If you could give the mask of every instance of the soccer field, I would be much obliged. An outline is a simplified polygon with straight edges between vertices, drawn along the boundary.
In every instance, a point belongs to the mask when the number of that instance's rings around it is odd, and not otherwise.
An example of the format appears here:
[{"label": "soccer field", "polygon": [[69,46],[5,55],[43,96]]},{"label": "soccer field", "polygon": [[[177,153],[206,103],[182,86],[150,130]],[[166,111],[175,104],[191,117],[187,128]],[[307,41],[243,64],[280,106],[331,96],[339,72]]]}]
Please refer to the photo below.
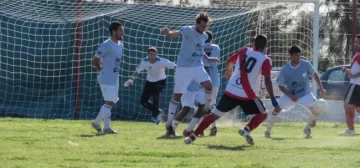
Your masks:
[{"label": "soccer field", "polygon": [[[151,123],[131,122],[113,122],[113,128],[119,131],[119,135],[94,136],[95,132],[91,129],[89,121],[48,120],[2,118],[0,121],[1,134],[0,139],[0,157],[1,167],[82,167],[139,167],[143,168],[194,167],[219,167],[223,168],[242,167],[254,168],[259,167],[289,168],[320,167],[328,168],[333,167],[339,168],[360,167],[360,137],[339,137],[337,132],[344,131],[345,125],[336,126],[332,123],[318,123],[318,127],[313,129],[313,139],[303,139],[303,124],[277,124],[274,128],[274,139],[267,139],[262,136],[265,127],[261,126],[252,133],[256,144],[252,146],[246,144],[244,139],[237,134],[238,126],[229,127],[219,127],[218,137],[200,137],[193,145],[184,145],[182,137],[171,139],[160,138],[164,131],[163,125],[155,125]],[[185,124],[177,130],[179,135],[182,131]]]}]

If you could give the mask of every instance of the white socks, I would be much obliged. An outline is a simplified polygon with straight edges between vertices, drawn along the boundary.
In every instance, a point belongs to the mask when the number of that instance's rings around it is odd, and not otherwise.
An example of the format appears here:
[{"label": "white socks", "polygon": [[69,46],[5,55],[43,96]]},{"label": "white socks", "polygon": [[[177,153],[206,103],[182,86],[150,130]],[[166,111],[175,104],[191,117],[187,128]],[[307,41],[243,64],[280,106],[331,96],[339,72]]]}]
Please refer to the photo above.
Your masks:
[{"label": "white socks", "polygon": [[211,108],[210,105],[211,105],[212,95],[212,91],[207,91],[205,90],[206,97],[205,108],[207,110]]},{"label": "white socks", "polygon": [[267,132],[271,132],[271,130],[273,126],[274,123],[276,122],[277,116],[279,113],[273,112],[269,115],[268,114],[267,123]]},{"label": "white socks", "polygon": [[189,131],[193,131],[194,127],[199,123],[200,119],[198,118],[192,118],[189,124],[188,123],[188,128],[187,126],[186,131],[191,132]]},{"label": "white socks", "polygon": [[113,107],[107,105],[103,105],[105,106],[103,114],[104,120],[104,129],[109,129],[110,127],[111,112],[111,108]]},{"label": "white socks", "polygon": [[101,107],[100,111],[97,116],[93,122],[94,123],[98,125],[100,124],[101,120],[105,119],[104,120],[104,128],[109,128],[110,126],[111,110],[112,107],[108,105],[107,106],[106,104]]},{"label": "white socks", "polygon": [[176,110],[179,104],[180,103],[174,100],[172,98],[169,104],[168,113],[168,120],[167,118],[166,126],[171,126],[175,116]]},{"label": "white socks", "polygon": [[218,94],[219,88],[215,87],[212,87],[212,91],[211,96],[210,106],[215,105],[216,105],[217,96]]}]

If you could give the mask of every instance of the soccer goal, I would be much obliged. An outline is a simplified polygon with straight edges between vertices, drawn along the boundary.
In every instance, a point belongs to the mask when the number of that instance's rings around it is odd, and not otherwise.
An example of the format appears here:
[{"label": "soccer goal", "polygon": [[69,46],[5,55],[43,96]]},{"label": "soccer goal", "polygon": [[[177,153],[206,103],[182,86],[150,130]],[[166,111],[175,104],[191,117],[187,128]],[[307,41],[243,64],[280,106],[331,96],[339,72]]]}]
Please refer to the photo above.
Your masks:
[{"label": "soccer goal", "polygon": [[[20,1],[4,1],[0,3],[0,55],[0,116],[43,118],[73,118],[88,119],[94,117],[103,103],[101,92],[96,80],[97,74],[90,63],[98,45],[108,38],[108,27],[112,21],[118,21],[125,25],[124,45],[125,50],[120,73],[120,83],[125,82],[134,70],[142,58],[146,56],[146,49],[150,46],[157,46],[160,56],[176,62],[181,39],[168,39],[159,32],[164,25],[174,30],[186,25],[193,25],[195,16],[200,11],[207,11],[213,20],[209,28],[214,33],[215,43],[221,47],[221,55],[220,74],[224,74],[225,62],[233,52],[245,46],[251,46],[253,38],[256,34],[266,34],[269,39],[268,55],[273,59],[274,76],[276,76],[276,67],[282,67],[288,60],[288,48],[295,43],[303,49],[303,57],[310,60],[316,69],[318,64],[319,8],[318,0],[251,0],[246,1],[228,0],[211,0],[189,1],[189,4],[181,6],[174,1],[150,3],[142,3],[94,0],[90,1],[44,0],[22,0]],[[145,74],[141,73],[134,86],[128,88],[120,87],[119,92],[120,100],[113,112],[113,118],[119,119],[144,121],[150,119],[150,112],[140,106],[139,99],[145,80]],[[163,91],[161,98],[161,108],[166,112],[173,89],[173,71],[168,71],[167,89]],[[307,118],[307,110],[297,107],[293,111],[280,115],[284,121],[302,121]],[[266,100],[266,94],[259,78],[259,92]],[[219,98],[223,91],[227,81],[222,78]],[[236,119],[246,119],[244,115],[235,111]]]}]

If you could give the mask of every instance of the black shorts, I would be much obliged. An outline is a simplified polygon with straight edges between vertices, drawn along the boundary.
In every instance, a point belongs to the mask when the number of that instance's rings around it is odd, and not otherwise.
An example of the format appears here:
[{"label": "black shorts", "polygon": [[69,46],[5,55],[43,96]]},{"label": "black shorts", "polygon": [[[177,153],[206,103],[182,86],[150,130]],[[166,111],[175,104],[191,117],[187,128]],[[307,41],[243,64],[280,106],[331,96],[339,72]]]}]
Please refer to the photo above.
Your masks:
[{"label": "black shorts", "polygon": [[159,94],[166,86],[166,79],[162,79],[164,80],[160,80],[156,82],[154,82],[146,81],[143,91],[143,94]]},{"label": "black shorts", "polygon": [[345,98],[344,96],[344,101],[345,103],[357,106],[360,106],[360,85],[352,84],[350,84],[346,93]]},{"label": "black shorts", "polygon": [[225,94],[223,94],[219,102],[216,106],[216,109],[220,111],[221,112],[227,112],[233,110],[235,107],[240,106],[244,113],[247,115],[263,113],[267,112],[266,111],[266,109],[264,105],[261,100],[257,97],[255,99],[251,100],[242,100],[235,98],[229,96]]}]

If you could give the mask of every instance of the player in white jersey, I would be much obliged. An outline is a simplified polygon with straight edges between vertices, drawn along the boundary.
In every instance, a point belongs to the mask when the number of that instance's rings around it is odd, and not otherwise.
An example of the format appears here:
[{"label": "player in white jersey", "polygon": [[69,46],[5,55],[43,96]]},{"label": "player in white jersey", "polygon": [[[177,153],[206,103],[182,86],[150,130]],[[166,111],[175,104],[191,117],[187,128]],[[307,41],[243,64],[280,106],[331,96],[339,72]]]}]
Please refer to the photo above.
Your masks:
[{"label": "player in white jersey", "polygon": [[[220,75],[218,71],[218,67],[219,63],[215,62],[209,62],[205,59],[204,62],[205,69],[208,73],[210,77],[212,84],[212,91],[211,100],[206,100],[210,102],[209,107],[205,107],[206,111],[211,112],[209,109],[211,109],[215,107],[220,85]],[[213,44],[213,35],[211,31],[206,31],[208,38],[206,42],[205,41],[204,49],[205,53],[210,57],[214,57],[220,59],[220,48],[217,44]],[[209,136],[216,136],[217,132],[216,121],[211,124],[210,128],[210,132]]]},{"label": "player in white jersey", "polygon": [[[117,22],[112,22],[109,28],[110,38],[101,44],[93,58],[93,66],[97,69],[98,73],[98,80],[105,103],[101,108],[99,113],[95,119],[92,123],[92,127],[99,133],[104,133],[113,134],[118,133],[110,127],[111,109],[118,101],[119,79],[120,64],[124,51],[124,47],[121,41],[123,35],[124,29],[122,25]],[[104,120],[104,128],[102,131],[100,124],[100,120]]]},{"label": "player in white jersey", "polygon": [[[271,60],[265,54],[267,43],[267,37],[263,35],[258,35],[255,40],[254,48],[244,48],[232,55],[226,64],[226,72],[224,76],[226,78],[230,78],[225,90],[225,92],[211,114],[206,115],[200,123],[194,133],[184,139],[185,144],[189,144],[196,140],[196,137],[212,123],[219,118],[239,105],[246,115],[255,115],[244,128],[242,128],[238,131],[240,135],[244,137],[247,142],[252,145],[254,144],[253,138],[250,136],[250,132],[259,126],[267,117],[266,109],[261,100],[257,96],[255,92],[255,85],[261,73],[264,75],[266,88],[271,98],[274,107],[279,108],[278,104],[274,96],[271,78]],[[235,71],[233,74],[233,64],[235,64]]]},{"label": "player in white jersey", "polygon": [[205,32],[210,21],[209,15],[205,12],[200,12],[197,16],[195,22],[195,26],[185,26],[176,31],[169,31],[168,28],[163,28],[162,31],[163,34],[170,38],[182,37],[182,41],[179,53],[177,62],[177,66],[175,74],[175,82],[174,93],[171,100],[169,104],[168,113],[168,119],[166,125],[167,135],[176,135],[171,125],[174,118],[175,112],[180,101],[181,96],[186,90],[189,84],[194,80],[198,83],[205,89],[206,95],[210,100],[212,89],[212,85],[208,75],[204,69],[203,58],[207,59],[208,61],[213,62],[220,61],[216,58],[209,57],[204,53],[204,49],[203,47],[208,37]]},{"label": "player in white jersey", "polygon": [[360,35],[358,35],[353,45],[356,51],[356,53],[354,57],[353,58],[350,69],[346,68],[347,67],[341,68],[343,72],[347,73],[348,76],[350,80],[350,84],[346,94],[344,98],[344,106],[346,121],[348,129],[340,135],[345,136],[350,136],[355,135],[355,129],[354,125],[355,115],[356,108],[359,113],[360,101]]},{"label": "player in white jersey", "polygon": [[[158,117],[161,111],[159,108],[160,98],[160,94],[162,90],[166,87],[166,79],[167,77],[165,73],[165,68],[174,69],[176,66],[176,64],[164,58],[160,58],[157,54],[159,53],[155,47],[150,47],[148,50],[148,56],[143,59],[142,60],[133,74],[130,79],[125,82],[124,85],[126,87],[133,84],[134,81],[138,75],[141,71],[146,70],[147,72],[146,82],[142,92],[140,102],[144,107],[152,112],[152,116],[151,120],[158,125],[160,121]],[[152,96],[152,103],[148,101]]]},{"label": "player in white jersey", "polygon": [[[277,81],[279,88],[283,93],[278,101],[280,108],[285,110],[289,110],[297,104],[299,104],[309,109],[310,111],[309,121],[308,122],[304,129],[304,132],[306,136],[305,138],[311,138],[311,128],[315,127],[316,123],[317,113],[314,111],[313,106],[315,103],[316,99],[311,91],[310,82],[310,77],[314,80],[318,86],[320,91],[320,98],[324,95],[325,91],[318,75],[313,67],[310,62],[305,60],[301,59],[301,48],[295,45],[289,48],[290,62],[285,65],[281,70],[278,76]],[[276,121],[277,116],[281,111],[274,111],[268,115],[267,129],[264,133],[265,137],[270,137],[271,131],[273,125]]]},{"label": "player in white jersey", "polygon": [[204,112],[205,100],[205,93],[203,89],[196,81],[192,81],[188,87],[186,92],[182,95],[181,100],[182,107],[181,111],[177,114],[175,118],[172,122],[172,127],[175,132],[176,129],[183,119],[190,111],[194,106],[195,104],[197,105],[197,109],[190,123],[189,124],[188,128],[183,131],[183,136],[188,136],[192,131],[196,124],[198,123]]}]

